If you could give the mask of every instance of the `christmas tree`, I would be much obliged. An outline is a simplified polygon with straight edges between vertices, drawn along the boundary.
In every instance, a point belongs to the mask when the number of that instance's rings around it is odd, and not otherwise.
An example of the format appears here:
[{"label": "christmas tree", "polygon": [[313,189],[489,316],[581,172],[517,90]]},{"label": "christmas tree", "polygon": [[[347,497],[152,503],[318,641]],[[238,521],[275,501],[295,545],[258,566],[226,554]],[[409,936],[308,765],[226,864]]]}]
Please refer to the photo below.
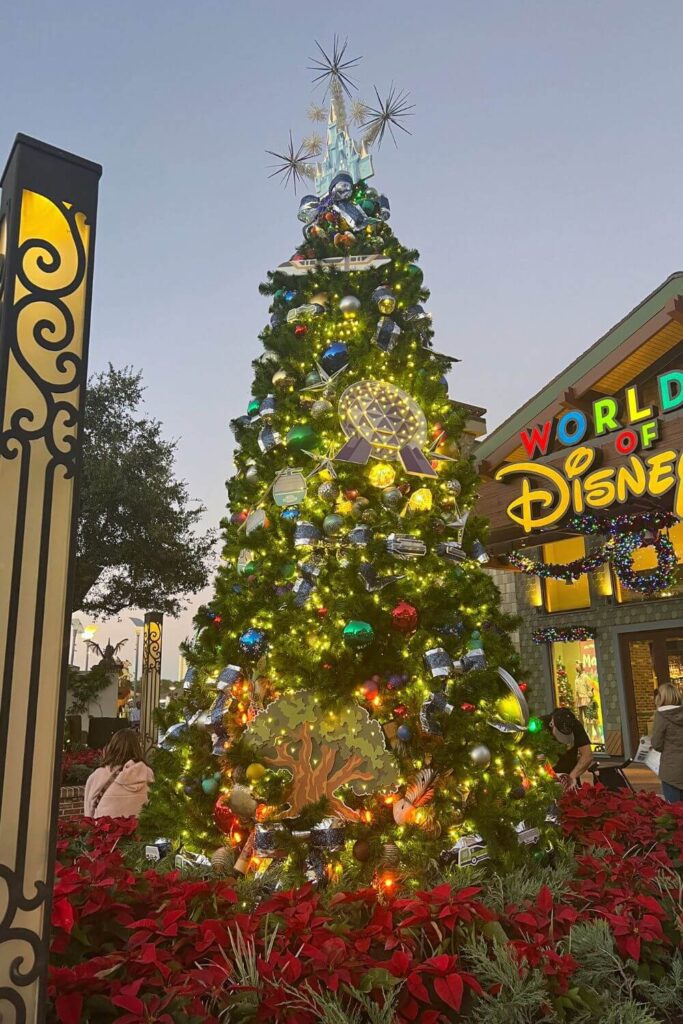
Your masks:
[{"label": "christmas tree", "polygon": [[312,117],[327,120],[325,143],[316,137],[275,157],[286,183],[312,182],[299,207],[304,241],[260,288],[272,300],[246,413],[234,420],[236,475],[228,482],[229,514],[223,523],[225,548],[213,599],[197,616],[187,689],[161,720],[168,731],[155,758],[156,781],[141,827],[213,857],[214,864],[292,884],[304,879],[390,886],[482,859],[513,860],[541,839],[552,790],[538,729],[514,676],[520,666],[508,634],[514,622],[500,612],[498,591],[486,570],[485,525],[472,514],[478,479],[463,433],[465,410],[449,398],[446,374],[457,360],[436,350],[418,253],[401,245],[389,226],[390,203],[373,185],[372,147],[404,126],[412,107],[396,89],[372,106],[355,100],[347,113],[352,61],[336,40],[330,57],[321,48],[317,71],[331,98],[327,108],[313,107]]},{"label": "christmas tree", "polygon": [[574,695],[570,684],[566,667],[561,656],[558,656],[555,665],[555,676],[558,705],[564,707],[574,710]]}]

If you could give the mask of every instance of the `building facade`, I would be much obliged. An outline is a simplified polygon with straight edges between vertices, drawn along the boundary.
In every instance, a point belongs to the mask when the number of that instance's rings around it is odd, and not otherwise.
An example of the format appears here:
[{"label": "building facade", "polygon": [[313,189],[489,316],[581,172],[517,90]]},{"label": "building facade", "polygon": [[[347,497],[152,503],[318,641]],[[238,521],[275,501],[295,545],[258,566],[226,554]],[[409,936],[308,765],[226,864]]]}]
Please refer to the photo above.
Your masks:
[{"label": "building facade", "polygon": [[[683,516],[683,273],[674,274],[479,445],[477,455],[482,481],[478,511],[491,521],[488,548],[507,611],[515,607],[521,619],[518,644],[537,706],[571,705],[583,722],[595,746],[611,754],[631,755],[652,720],[654,691],[661,682],[683,682],[683,523],[676,520]],[[591,569],[564,579],[554,577],[570,564]]]}]

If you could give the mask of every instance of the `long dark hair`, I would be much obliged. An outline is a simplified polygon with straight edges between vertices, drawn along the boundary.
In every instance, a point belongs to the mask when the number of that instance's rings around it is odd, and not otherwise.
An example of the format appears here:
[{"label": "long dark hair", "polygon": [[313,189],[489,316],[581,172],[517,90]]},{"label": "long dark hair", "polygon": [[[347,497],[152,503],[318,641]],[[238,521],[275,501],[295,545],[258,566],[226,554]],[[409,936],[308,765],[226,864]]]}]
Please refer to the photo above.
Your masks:
[{"label": "long dark hair", "polygon": [[139,735],[136,731],[129,729],[124,729],[116,732],[111,738],[104,751],[103,760],[103,766],[121,767],[129,761],[139,762],[144,760]]}]

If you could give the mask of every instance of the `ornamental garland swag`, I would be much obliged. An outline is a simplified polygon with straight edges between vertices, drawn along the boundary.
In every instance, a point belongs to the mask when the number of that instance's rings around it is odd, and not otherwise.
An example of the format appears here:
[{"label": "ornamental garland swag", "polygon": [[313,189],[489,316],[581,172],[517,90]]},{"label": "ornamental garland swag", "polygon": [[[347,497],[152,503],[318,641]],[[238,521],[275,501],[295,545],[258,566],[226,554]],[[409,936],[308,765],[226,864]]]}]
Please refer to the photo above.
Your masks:
[{"label": "ornamental garland swag", "polygon": [[[544,579],[557,579],[568,583],[577,580],[582,574],[594,571],[607,562],[611,563],[622,585],[635,592],[651,595],[667,588],[672,585],[678,564],[674,547],[667,534],[662,531],[678,522],[678,518],[669,512],[655,512],[635,515],[625,514],[604,521],[587,515],[573,517],[569,522],[570,527],[580,533],[592,535],[598,534],[607,535],[607,539],[600,549],[572,562],[564,564],[535,561],[517,551],[507,556],[511,565],[528,575],[536,575]],[[637,548],[654,546],[657,556],[657,569],[640,574],[633,569],[632,558]]]},{"label": "ornamental garland swag", "polygon": [[555,627],[551,626],[534,631],[532,635],[532,641],[536,644],[568,642],[585,641],[595,637],[595,629],[590,627],[584,626]]}]

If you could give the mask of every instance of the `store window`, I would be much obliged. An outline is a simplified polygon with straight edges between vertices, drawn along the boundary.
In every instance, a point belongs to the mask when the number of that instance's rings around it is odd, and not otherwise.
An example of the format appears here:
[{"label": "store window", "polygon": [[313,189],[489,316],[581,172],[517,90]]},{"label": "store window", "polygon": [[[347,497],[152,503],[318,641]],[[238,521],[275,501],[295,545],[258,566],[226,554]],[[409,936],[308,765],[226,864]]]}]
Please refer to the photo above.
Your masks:
[{"label": "store window", "polygon": [[[618,603],[628,603],[636,601],[649,600],[680,595],[683,591],[683,584],[673,585],[669,590],[648,595],[623,587],[615,573],[614,578],[614,590]],[[645,573],[649,570],[655,570],[657,563],[657,556],[654,546],[640,547],[633,553],[632,562],[634,569],[640,573]],[[669,537],[674,546],[679,565],[683,565],[683,521],[668,529]]]},{"label": "store window", "polygon": [[[544,580],[544,603],[546,612],[559,612],[587,608],[591,604],[588,577],[584,573],[576,581],[568,583],[551,579]],[[578,537],[543,545],[543,559],[545,563],[568,563],[584,557],[586,552],[584,537]]]},{"label": "store window", "polygon": [[595,645],[595,641],[591,639],[583,641],[557,642],[550,644],[551,652],[555,697],[555,706],[569,707],[582,723],[592,743],[599,748],[604,746],[605,737]]}]

